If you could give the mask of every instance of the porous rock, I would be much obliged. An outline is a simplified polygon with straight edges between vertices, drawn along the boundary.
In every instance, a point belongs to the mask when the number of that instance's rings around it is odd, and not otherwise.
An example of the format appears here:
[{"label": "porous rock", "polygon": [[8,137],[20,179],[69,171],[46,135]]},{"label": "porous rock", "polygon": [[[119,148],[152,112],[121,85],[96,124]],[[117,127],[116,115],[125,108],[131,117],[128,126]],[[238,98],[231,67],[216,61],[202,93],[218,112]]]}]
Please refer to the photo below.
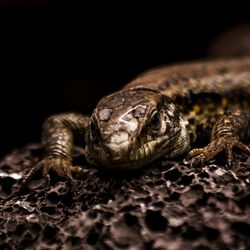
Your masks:
[{"label": "porous rock", "polygon": [[52,173],[50,187],[38,172],[28,186],[18,195],[11,197],[20,184],[20,179],[28,169],[42,158],[42,150],[40,145],[32,144],[14,151],[2,159],[0,167],[0,249],[129,249],[133,250],[140,249],[168,250],[186,249],[249,249],[250,245],[250,175],[249,158],[238,154],[232,169],[227,169],[223,156],[209,165],[199,168],[193,168],[182,160],[158,162],[144,169],[132,172],[114,173],[96,169],[86,164],[81,149],[75,148],[74,163],[83,165],[84,173],[75,175],[75,184],[71,187],[68,182]]}]

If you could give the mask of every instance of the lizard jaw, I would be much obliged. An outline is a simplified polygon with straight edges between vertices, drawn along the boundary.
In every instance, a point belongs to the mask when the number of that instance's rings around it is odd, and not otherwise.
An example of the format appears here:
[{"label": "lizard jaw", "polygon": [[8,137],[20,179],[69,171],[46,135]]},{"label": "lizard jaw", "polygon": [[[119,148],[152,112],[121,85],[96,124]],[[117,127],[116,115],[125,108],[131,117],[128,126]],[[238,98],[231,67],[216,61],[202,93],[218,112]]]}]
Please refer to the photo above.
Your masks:
[{"label": "lizard jaw", "polygon": [[[88,162],[89,162],[97,166],[103,166],[108,169],[113,170],[128,170],[137,169],[150,163],[159,158],[164,157],[171,158],[176,156],[176,154],[180,155],[180,150],[184,149],[182,153],[188,150],[189,144],[189,139],[185,123],[183,123],[181,127],[176,133],[169,137],[169,135],[165,135],[154,140],[149,141],[145,143],[140,146],[136,145],[132,146],[130,145],[129,138],[123,133],[115,135],[116,142],[109,143],[95,148],[91,150],[92,154],[90,154],[88,148],[86,148],[86,155]],[[95,153],[93,158],[93,152]],[[91,160],[94,158],[96,160]]]}]

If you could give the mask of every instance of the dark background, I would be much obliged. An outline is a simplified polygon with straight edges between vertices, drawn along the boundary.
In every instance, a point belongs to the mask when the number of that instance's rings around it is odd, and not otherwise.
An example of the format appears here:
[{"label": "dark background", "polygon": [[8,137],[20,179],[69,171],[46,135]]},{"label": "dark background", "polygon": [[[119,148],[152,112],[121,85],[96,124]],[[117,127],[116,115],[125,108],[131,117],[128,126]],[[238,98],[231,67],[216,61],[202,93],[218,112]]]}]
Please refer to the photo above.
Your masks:
[{"label": "dark background", "polygon": [[161,64],[204,57],[209,46],[215,38],[230,27],[250,20],[248,8],[244,2],[230,3],[226,2],[224,6],[203,1],[200,5],[180,2],[173,4],[148,3],[141,1],[135,1],[131,3],[123,1],[100,3],[93,1],[63,1],[59,3],[48,1],[23,1],[7,1],[0,2],[0,107],[1,111],[0,130],[0,150],[1,155],[16,147],[40,140],[41,125],[44,119],[49,115],[54,113],[73,110],[84,112],[91,112],[100,97],[117,89],[137,74],[148,68]]}]

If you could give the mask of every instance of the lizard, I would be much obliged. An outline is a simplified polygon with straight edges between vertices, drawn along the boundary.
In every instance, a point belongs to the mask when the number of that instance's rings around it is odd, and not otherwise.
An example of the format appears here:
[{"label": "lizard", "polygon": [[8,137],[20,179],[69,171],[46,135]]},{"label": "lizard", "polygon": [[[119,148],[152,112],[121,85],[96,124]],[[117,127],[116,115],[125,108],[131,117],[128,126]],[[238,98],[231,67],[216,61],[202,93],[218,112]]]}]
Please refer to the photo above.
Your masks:
[{"label": "lizard", "polygon": [[[45,152],[44,158],[40,162],[30,169],[23,179],[22,186],[26,184],[38,169],[42,169],[43,176],[49,178],[49,172],[52,168],[57,174],[71,181],[73,180],[72,173],[78,173],[82,171],[81,167],[72,165],[72,152],[76,139],[83,145],[86,159],[89,164],[105,169],[116,170],[131,170],[141,168],[158,159],[165,158],[174,158],[186,154],[191,166],[202,165],[208,162],[221,152],[225,152],[228,166],[232,166],[234,147],[250,155],[250,147],[243,143],[250,137],[250,57],[243,58],[207,60],[168,65],[152,69],[138,76],[127,84],[120,90],[102,98],[97,105],[91,116],[72,112],[53,115],[46,119],[43,125],[42,142]],[[203,137],[208,138],[207,145],[197,146]]]}]

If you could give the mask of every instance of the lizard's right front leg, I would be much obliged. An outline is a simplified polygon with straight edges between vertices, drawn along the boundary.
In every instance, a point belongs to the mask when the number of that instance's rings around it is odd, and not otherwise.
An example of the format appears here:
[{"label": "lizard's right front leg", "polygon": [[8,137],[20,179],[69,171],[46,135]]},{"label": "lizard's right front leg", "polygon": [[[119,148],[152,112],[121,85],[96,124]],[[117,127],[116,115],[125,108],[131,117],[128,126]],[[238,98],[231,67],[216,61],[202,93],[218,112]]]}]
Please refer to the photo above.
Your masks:
[{"label": "lizard's right front leg", "polygon": [[50,180],[49,172],[52,168],[59,176],[62,176],[72,182],[72,173],[77,171],[77,173],[81,172],[81,167],[72,167],[72,161],[73,139],[77,138],[80,140],[84,141],[85,136],[85,132],[89,122],[89,117],[81,114],[71,113],[66,113],[64,114],[60,114],[49,117],[43,124],[42,143],[45,151],[45,155],[43,160],[33,167],[24,178],[21,184],[21,189],[24,187],[33,175],[36,172],[40,169],[42,169],[43,176]]}]

